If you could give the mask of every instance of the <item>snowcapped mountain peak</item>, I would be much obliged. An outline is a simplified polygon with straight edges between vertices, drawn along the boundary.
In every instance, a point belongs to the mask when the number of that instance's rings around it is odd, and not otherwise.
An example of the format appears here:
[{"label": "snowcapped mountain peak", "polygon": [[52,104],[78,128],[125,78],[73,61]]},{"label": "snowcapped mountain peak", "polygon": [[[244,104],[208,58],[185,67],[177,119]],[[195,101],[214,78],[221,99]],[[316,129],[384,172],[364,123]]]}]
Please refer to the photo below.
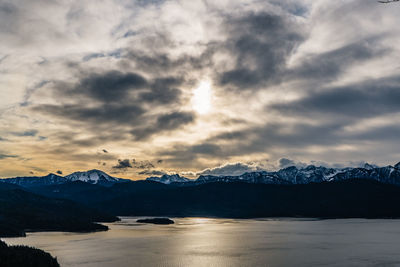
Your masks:
[{"label": "snowcapped mountain peak", "polygon": [[285,168],[284,168],[279,171],[295,171],[299,169],[295,166],[290,166]]},{"label": "snowcapped mountain peak", "polygon": [[185,177],[182,177],[178,174],[171,174],[173,175],[164,174],[163,176],[159,177],[150,177],[145,180],[150,181],[158,182],[166,184],[177,183],[181,183],[190,181],[191,180]]},{"label": "snowcapped mountain peak", "polygon": [[100,170],[93,169],[85,172],[75,172],[69,175],[65,176],[66,179],[70,181],[78,181],[87,182],[93,184],[97,184],[110,182],[114,183],[119,181],[121,179],[113,177]]},{"label": "snowcapped mountain peak", "polygon": [[393,166],[395,167],[393,168],[400,169],[400,162],[399,162]]},{"label": "snowcapped mountain peak", "polygon": [[363,167],[364,169],[371,170],[375,168],[374,166],[368,163],[365,163]]},{"label": "snowcapped mountain peak", "polygon": [[303,170],[309,171],[317,169],[318,168],[314,165],[309,165]]}]

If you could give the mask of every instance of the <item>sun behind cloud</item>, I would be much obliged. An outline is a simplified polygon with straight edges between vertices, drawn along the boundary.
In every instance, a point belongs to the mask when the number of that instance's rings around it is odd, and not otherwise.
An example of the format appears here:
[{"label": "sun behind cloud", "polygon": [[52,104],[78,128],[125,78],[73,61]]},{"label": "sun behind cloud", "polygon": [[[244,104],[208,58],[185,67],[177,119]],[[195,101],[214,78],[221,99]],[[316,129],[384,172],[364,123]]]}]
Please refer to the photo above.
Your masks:
[{"label": "sun behind cloud", "polygon": [[211,82],[207,80],[204,80],[199,83],[199,85],[193,90],[192,103],[193,108],[197,113],[201,114],[205,114],[209,113],[212,108],[212,89]]}]

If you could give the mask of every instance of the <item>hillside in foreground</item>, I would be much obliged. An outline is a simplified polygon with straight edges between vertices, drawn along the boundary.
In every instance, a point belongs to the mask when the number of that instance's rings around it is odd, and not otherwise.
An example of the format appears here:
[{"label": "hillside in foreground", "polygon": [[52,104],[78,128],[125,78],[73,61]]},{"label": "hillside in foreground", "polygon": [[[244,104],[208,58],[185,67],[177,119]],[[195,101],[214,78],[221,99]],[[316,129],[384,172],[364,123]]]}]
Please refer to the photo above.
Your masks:
[{"label": "hillside in foreground", "polygon": [[50,254],[39,249],[34,248],[25,246],[9,246],[4,242],[0,240],[0,266],[5,267],[22,267],[20,266],[29,267],[59,267],[59,265],[56,258],[52,257]]}]

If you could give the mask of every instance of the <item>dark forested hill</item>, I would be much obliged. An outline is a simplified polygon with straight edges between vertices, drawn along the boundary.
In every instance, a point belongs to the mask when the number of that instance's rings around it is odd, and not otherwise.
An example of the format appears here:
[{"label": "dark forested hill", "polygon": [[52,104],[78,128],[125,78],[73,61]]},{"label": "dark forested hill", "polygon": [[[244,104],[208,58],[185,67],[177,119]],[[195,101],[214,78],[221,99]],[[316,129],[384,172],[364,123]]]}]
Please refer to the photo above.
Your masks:
[{"label": "dark forested hill", "polygon": [[38,249],[24,246],[8,246],[7,244],[0,240],[0,266],[3,267],[59,267],[59,265],[56,258],[52,257],[50,254]]},{"label": "dark forested hill", "polygon": [[400,191],[400,187],[381,183],[372,180],[360,179],[333,182],[315,183],[300,185],[280,185],[237,183],[210,183],[185,187],[148,181],[133,182],[117,184],[109,188],[90,186],[84,186],[79,191],[79,184],[67,184],[46,188],[41,188],[36,192],[51,197],[59,196],[74,200],[115,215],[184,216],[244,217],[310,217],[338,218],[359,217],[371,218],[400,217]]},{"label": "dark forested hill", "polygon": [[190,187],[167,187],[145,192],[128,193],[110,200],[94,203],[94,206],[101,207],[109,212],[121,215],[154,215],[177,216],[198,216],[239,217],[245,218],[254,217],[305,217],[338,218],[360,217],[367,218],[385,218],[400,217],[400,187],[369,180],[347,180],[347,181],[301,185],[274,185],[239,183],[213,183]]},{"label": "dark forested hill", "polygon": [[107,230],[107,227],[93,222],[110,222],[119,219],[114,216],[108,214],[75,202],[65,199],[50,198],[38,195],[24,190],[14,185],[0,184],[0,236],[23,236],[26,230],[40,231],[45,230],[74,231],[90,231]]}]

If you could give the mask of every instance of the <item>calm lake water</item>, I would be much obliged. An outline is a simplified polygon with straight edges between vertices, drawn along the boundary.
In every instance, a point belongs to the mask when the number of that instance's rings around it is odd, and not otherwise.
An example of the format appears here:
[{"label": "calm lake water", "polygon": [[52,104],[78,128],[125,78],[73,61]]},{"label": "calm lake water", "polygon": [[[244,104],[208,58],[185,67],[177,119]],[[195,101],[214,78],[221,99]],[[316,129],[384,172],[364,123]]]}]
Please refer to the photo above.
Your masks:
[{"label": "calm lake water", "polygon": [[98,267],[150,266],[169,267],[182,266],[186,267],[213,266],[223,267],[248,266],[291,266],[363,266],[400,266],[400,220],[365,220],[361,219],[339,220],[298,220],[286,219],[272,220],[268,219],[246,220],[191,218],[175,218],[175,225],[145,225],[136,223],[136,218],[123,217],[121,222],[108,224],[110,231],[85,234],[54,232],[31,233],[25,238],[11,238],[3,239],[10,244],[22,244],[40,248],[58,257],[61,266]]}]

